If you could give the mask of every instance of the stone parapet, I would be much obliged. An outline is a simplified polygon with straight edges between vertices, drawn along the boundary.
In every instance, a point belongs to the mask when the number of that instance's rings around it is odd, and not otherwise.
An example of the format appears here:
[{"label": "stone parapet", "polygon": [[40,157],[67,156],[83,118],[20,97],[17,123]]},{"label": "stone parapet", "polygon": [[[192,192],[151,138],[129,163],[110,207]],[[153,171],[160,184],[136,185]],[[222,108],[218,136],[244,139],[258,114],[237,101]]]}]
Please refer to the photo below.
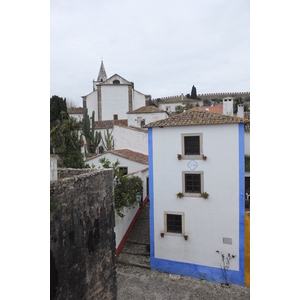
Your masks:
[{"label": "stone parapet", "polygon": [[113,189],[113,170],[85,169],[81,170],[69,169],[58,169],[59,179],[50,183],[50,199],[51,203],[50,224],[51,298],[56,300],[61,299],[116,299],[117,292],[115,258],[116,254],[115,235],[114,229],[115,223],[115,215]]}]

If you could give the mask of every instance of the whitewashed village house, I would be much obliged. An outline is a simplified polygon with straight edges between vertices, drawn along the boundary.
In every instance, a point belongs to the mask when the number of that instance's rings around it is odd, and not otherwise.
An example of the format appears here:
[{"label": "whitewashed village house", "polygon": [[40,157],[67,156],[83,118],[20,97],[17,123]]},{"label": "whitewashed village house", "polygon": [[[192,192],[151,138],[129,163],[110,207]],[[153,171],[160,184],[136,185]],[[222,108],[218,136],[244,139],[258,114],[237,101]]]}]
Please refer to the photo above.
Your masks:
[{"label": "whitewashed village house", "polygon": [[[215,282],[224,282],[220,266],[222,262],[217,250],[237,256],[231,260],[227,274],[229,283],[244,285],[244,263],[245,259],[244,246],[245,181],[244,166],[245,155],[244,146],[244,126],[250,121],[240,118],[217,114],[193,109],[173,117],[145,125],[148,129],[149,165],[150,228],[150,262],[151,268],[160,271],[194,277]],[[207,200],[201,196],[205,191],[209,194]],[[179,192],[184,194],[184,198],[176,198]],[[181,161],[177,157],[178,153],[182,155]],[[202,155],[208,156],[205,161]]]},{"label": "whitewashed village house", "polygon": [[[149,177],[148,162],[148,136],[147,129],[141,127],[148,123],[168,117],[165,112],[154,107],[150,107],[144,106],[148,97],[134,89],[134,84],[128,81],[117,74],[107,79],[106,71],[102,60],[97,81],[93,81],[93,92],[83,97],[83,107],[88,109],[88,113],[91,118],[93,110],[95,113],[95,131],[101,132],[102,137],[108,132],[113,134],[114,149],[102,154],[97,155],[86,159],[85,163],[96,168],[103,167],[99,160],[105,156],[113,165],[117,160],[120,162],[119,169],[125,172],[125,176],[139,176],[143,182],[143,190],[142,201],[147,202]],[[136,207],[129,209],[125,207],[122,213],[125,215],[122,219],[116,212],[115,216],[116,224],[115,228],[116,238],[117,255],[119,254],[136,220],[139,213],[139,203]]]},{"label": "whitewashed village house", "polygon": [[[165,111],[169,113],[175,113],[178,106],[186,106],[184,105],[189,104],[195,106],[197,106],[196,105],[200,107],[203,106],[203,101],[201,100],[188,98],[182,94],[178,96],[172,96],[159,98],[160,100],[158,103],[158,108]],[[156,101],[159,99],[155,99]]]},{"label": "whitewashed village house", "polygon": [[[86,162],[90,165],[94,165],[95,169],[103,166],[98,160],[104,157],[114,164],[117,160],[120,161],[119,170],[123,171],[125,176],[137,176],[141,178],[143,182],[143,192],[142,199],[144,203],[148,201],[149,180],[148,159],[148,155],[127,149],[121,149],[117,150],[110,150],[107,152],[87,159]],[[125,216],[122,218],[115,212],[115,219],[116,227],[115,225],[116,241],[116,252],[117,256],[118,256],[134,224],[137,219],[137,215],[140,211],[139,210],[139,203],[135,207],[131,208],[125,208],[120,212]]]}]

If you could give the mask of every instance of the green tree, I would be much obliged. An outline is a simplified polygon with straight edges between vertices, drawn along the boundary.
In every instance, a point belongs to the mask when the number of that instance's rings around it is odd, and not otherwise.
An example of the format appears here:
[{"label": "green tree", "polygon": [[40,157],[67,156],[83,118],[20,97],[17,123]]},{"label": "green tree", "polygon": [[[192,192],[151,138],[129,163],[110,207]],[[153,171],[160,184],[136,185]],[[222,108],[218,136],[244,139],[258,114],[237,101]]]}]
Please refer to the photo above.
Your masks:
[{"label": "green tree", "polygon": [[237,110],[237,108],[239,104],[243,104],[243,100],[242,97],[237,97],[234,99],[233,106],[233,113],[237,113],[238,108]]},{"label": "green tree", "polygon": [[178,114],[182,113],[184,111],[184,107],[180,105],[179,105],[175,107],[175,112]]},{"label": "green tree", "polygon": [[197,93],[196,88],[193,84],[191,91],[191,99],[197,99]]},{"label": "green tree", "polygon": [[188,102],[187,102],[184,107],[184,110],[188,110],[192,108],[193,108],[193,104],[192,104]]},{"label": "green tree", "polygon": [[207,106],[211,105],[211,102],[209,100],[205,99],[203,102],[204,107],[205,106]]},{"label": "green tree", "polygon": [[81,123],[74,118],[70,117],[67,119],[56,120],[50,132],[50,140],[51,145],[55,148],[55,154],[59,155],[62,159],[62,167],[71,168],[84,168],[84,163],[83,156],[81,153],[81,142],[79,136],[79,132],[81,128]]},{"label": "green tree", "polygon": [[121,211],[124,206],[129,208],[135,206],[136,202],[136,197],[137,193],[143,196],[143,182],[140,177],[136,176],[123,176],[123,172],[120,171],[118,167],[120,163],[118,160],[113,164],[105,157],[98,160],[104,168],[112,168],[114,172],[114,176],[115,182],[114,192],[115,208],[118,215],[123,218],[124,214]]},{"label": "green tree", "polygon": [[[67,119],[69,116],[67,112],[67,109],[66,98],[63,99],[63,98],[56,95],[55,95],[50,98],[50,127],[54,126],[55,125],[55,121],[58,120]],[[64,112],[63,114],[61,113]]]}]

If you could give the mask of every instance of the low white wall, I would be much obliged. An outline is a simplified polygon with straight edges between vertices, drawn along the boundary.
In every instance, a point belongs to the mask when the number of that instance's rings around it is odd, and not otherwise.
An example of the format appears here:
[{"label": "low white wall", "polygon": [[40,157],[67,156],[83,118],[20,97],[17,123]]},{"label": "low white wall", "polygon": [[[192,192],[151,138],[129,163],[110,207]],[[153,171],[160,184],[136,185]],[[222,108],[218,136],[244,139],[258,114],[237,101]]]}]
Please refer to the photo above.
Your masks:
[{"label": "low white wall", "polygon": [[139,204],[137,204],[132,208],[128,208],[124,207],[120,212],[125,215],[122,219],[118,214],[115,210],[115,226],[114,230],[116,235],[116,247],[117,249],[120,244],[120,243],[134,218],[136,214],[139,209]]}]

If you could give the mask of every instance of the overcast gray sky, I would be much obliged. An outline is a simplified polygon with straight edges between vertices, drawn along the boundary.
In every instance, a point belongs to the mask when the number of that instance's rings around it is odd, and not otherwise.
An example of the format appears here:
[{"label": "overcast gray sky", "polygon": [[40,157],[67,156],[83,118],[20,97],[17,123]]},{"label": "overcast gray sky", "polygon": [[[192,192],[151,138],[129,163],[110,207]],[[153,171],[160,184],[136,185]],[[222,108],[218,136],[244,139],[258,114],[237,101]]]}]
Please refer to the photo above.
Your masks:
[{"label": "overcast gray sky", "polygon": [[92,92],[92,80],[97,78],[102,56],[108,78],[116,73],[135,84],[135,89],[156,98],[190,93],[192,85],[196,86],[198,94],[217,92],[250,92],[250,0],[189,0],[185,1],[169,0],[114,0],[108,1],[98,0],[74,1],[50,0],[50,96],[56,95],[70,99],[82,106],[82,96]]}]

